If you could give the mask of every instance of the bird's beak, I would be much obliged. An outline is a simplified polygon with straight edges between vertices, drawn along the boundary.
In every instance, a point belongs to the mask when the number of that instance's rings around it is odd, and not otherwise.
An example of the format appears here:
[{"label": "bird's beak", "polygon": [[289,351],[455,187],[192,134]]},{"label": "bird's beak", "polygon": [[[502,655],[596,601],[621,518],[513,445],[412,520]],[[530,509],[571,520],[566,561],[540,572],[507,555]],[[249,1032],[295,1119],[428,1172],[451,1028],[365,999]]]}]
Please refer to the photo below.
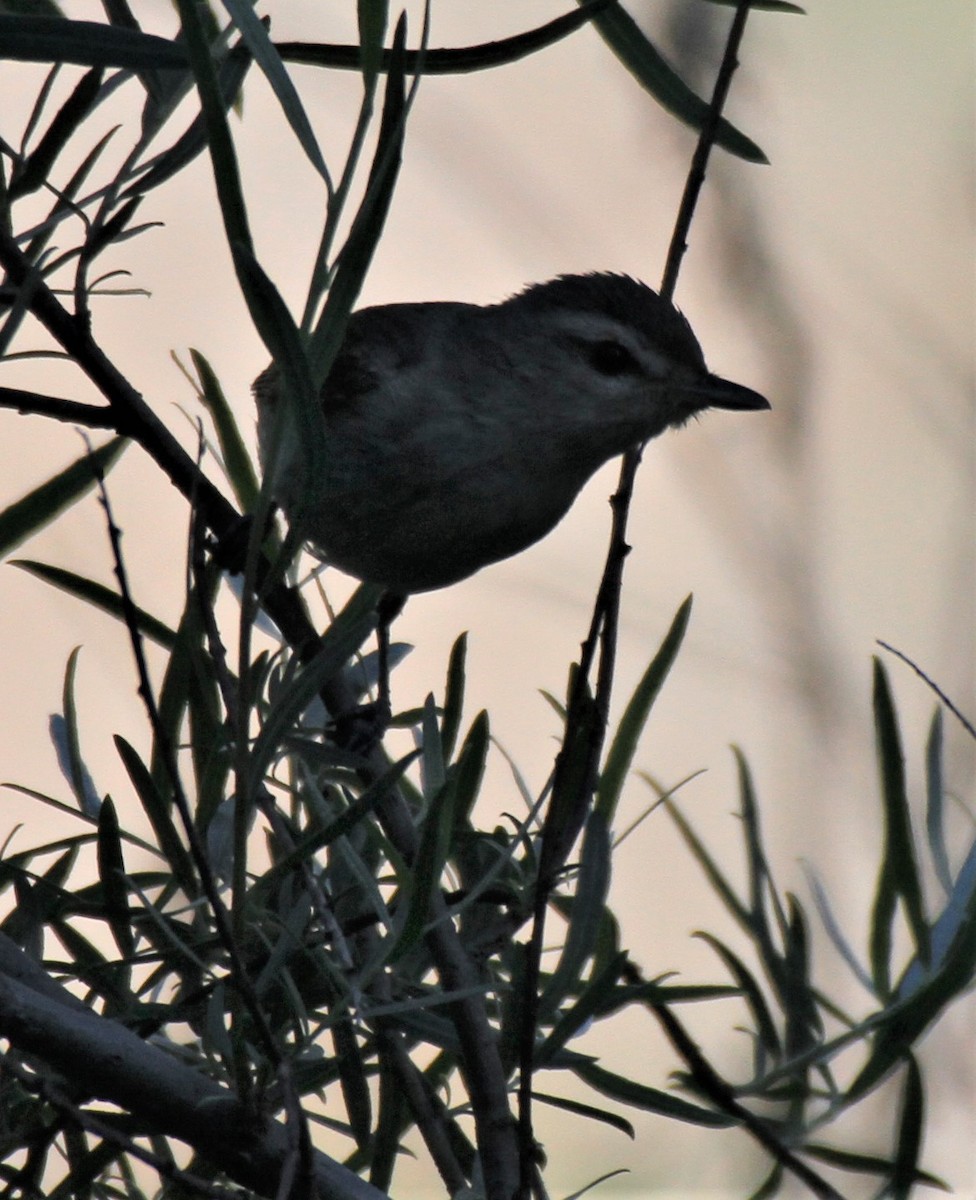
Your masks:
[{"label": "bird's beak", "polygon": [[769,402],[760,394],[748,388],[710,374],[699,391],[707,401],[708,407],[742,411],[755,410],[767,410],[771,408]]}]

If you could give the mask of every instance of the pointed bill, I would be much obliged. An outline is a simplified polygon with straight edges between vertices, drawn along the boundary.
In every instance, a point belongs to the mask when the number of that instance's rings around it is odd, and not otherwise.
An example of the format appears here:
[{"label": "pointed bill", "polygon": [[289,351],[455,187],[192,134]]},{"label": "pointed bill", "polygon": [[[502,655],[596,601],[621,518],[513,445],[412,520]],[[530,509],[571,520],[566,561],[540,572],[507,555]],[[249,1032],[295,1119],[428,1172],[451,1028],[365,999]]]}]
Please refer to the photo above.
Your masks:
[{"label": "pointed bill", "polygon": [[754,390],[710,374],[701,389],[701,394],[708,399],[708,407],[744,411],[770,409],[771,405],[764,397]]}]

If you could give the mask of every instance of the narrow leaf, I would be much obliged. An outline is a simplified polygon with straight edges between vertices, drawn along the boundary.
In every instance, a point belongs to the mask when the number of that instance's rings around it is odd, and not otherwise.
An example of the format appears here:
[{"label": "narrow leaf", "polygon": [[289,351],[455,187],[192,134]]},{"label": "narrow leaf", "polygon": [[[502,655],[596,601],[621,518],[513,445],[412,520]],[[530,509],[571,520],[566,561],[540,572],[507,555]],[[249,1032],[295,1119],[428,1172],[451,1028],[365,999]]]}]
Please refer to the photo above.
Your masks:
[{"label": "narrow leaf", "polygon": [[187,66],[185,48],[179,43],[155,36],[98,22],[76,20],[52,21],[46,16],[18,15],[2,15],[0,19],[0,58],[38,62],[72,63],[87,66],[107,66],[137,69],[147,67],[171,68]]},{"label": "narrow leaf", "polygon": [[128,905],[128,893],[125,880],[125,868],[117,814],[111,798],[107,796],[99,811],[97,854],[99,877],[103,891],[106,915],[115,940],[123,959],[130,959],[134,952],[135,945]]},{"label": "narrow leaf", "polygon": [[699,1126],[714,1128],[729,1128],[736,1124],[734,1119],[690,1103],[672,1094],[642,1084],[611,1072],[593,1063],[581,1063],[573,1068],[573,1072],[586,1083],[601,1093],[630,1106]]},{"label": "narrow leaf", "polygon": [[609,751],[599,784],[596,805],[608,826],[612,825],[621,790],[631,766],[639,738],[643,732],[652,707],[675,660],[686,632],[691,615],[692,597],[688,596],[679,608],[668,632],[657,653],[644,673],[624,711]]},{"label": "narrow leaf", "polygon": [[0,557],[5,556],[29,537],[36,533],[92,489],[99,474],[104,475],[112,466],[127,444],[127,438],[115,437],[101,447],[82,456],[64,470],[7,507],[0,515]]},{"label": "narrow leaf", "polygon": [[[645,89],[668,111],[695,130],[700,131],[708,117],[709,105],[694,93],[664,60],[633,19],[620,4],[598,12],[592,18],[595,27],[622,63]],[[721,117],[716,134],[716,144],[747,161],[763,163],[768,161],[761,149],[725,119]]]},{"label": "narrow leaf", "polygon": [[929,931],[924,915],[921,887],[915,855],[909,812],[903,755],[895,710],[886,671],[880,660],[875,657],[873,694],[876,738],[885,826],[885,840],[874,905],[870,938],[872,973],[879,995],[890,995],[892,930],[897,900],[902,899],[918,953],[925,963],[930,958]]},{"label": "narrow leaf", "polygon": [[[117,619],[124,621],[127,615],[123,610],[121,598],[116,590],[67,570],[37,561],[13,559],[10,565],[20,568]],[[173,630],[144,609],[135,608],[136,624],[141,633],[165,648],[171,649],[177,636]]]},{"label": "narrow leaf", "polygon": [[257,504],[259,485],[254,469],[231,406],[228,402],[218,379],[209,362],[198,350],[191,348],[190,354],[200,382],[200,398],[211,417],[217,434],[224,465],[238,504],[242,512],[252,512]]}]

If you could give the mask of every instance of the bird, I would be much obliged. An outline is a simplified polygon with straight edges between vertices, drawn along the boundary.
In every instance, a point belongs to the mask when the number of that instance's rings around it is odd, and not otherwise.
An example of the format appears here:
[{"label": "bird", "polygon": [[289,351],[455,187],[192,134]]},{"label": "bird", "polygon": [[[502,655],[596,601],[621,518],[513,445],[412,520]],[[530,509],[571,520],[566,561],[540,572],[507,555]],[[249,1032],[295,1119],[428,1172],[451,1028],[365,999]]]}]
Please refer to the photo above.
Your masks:
[{"label": "bird", "polygon": [[254,381],[259,456],[274,498],[299,537],[325,562],[399,597],[451,586],[490,564],[519,553],[546,535],[564,516],[586,482],[605,462],[710,409],[754,411],[771,407],[760,393],[709,373],[698,340],[685,316],[652,288],[627,274],[598,272],[562,275],[487,306],[449,301],[384,304],[355,311],[320,393],[325,452],[316,459],[316,479],[307,479],[309,458],[287,406],[282,371],[274,362]]}]

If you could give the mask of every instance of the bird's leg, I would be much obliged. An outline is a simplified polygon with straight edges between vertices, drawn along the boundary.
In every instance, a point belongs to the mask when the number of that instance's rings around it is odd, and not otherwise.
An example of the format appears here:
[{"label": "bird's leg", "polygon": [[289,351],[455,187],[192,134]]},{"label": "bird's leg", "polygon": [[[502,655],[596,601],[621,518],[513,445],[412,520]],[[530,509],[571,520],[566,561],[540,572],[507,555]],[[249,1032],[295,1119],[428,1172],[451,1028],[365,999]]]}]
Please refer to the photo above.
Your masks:
[{"label": "bird's leg", "polygon": [[402,610],[406,601],[406,596],[398,592],[386,591],[381,595],[377,605],[377,644],[378,666],[377,701],[380,710],[388,722],[392,715],[389,658],[390,642],[390,631],[392,623]]},{"label": "bird's leg", "polygon": [[404,594],[387,591],[382,594],[377,604],[377,699],[357,706],[334,721],[333,725],[335,740],[350,750],[364,752],[380,741],[389,725],[392,716],[389,657],[391,624],[402,610],[407,598]]}]

